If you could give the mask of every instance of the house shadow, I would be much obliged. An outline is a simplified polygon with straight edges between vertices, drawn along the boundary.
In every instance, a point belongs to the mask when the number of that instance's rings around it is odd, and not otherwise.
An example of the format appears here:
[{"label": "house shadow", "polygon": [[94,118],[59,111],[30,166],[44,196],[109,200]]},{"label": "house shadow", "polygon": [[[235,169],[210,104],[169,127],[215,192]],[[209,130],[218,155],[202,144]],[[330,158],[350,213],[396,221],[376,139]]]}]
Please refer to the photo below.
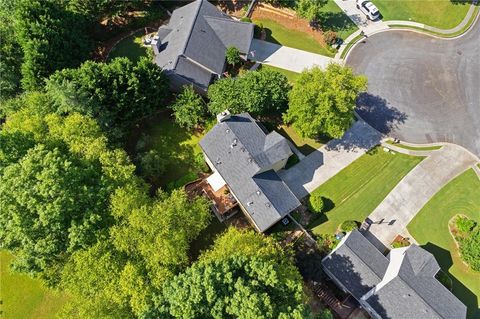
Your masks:
[{"label": "house shadow", "polygon": [[362,119],[363,119],[383,134],[388,134],[396,129],[408,119],[408,115],[396,108],[390,105],[387,100],[379,96],[366,92],[359,95],[357,99],[357,104],[356,111]]},{"label": "house shadow", "polygon": [[448,271],[453,266],[453,260],[450,251],[444,249],[430,242],[429,242],[421,247],[434,255],[442,270],[451,278],[452,282],[452,292],[461,302],[467,306],[467,319],[475,319],[480,318],[480,310],[478,302],[477,297],[473,292]]},{"label": "house shadow", "polygon": [[252,44],[248,58],[250,60],[264,63],[268,62],[270,57],[282,47],[278,42],[273,44],[273,41],[267,37],[266,41],[257,40],[252,42]]}]

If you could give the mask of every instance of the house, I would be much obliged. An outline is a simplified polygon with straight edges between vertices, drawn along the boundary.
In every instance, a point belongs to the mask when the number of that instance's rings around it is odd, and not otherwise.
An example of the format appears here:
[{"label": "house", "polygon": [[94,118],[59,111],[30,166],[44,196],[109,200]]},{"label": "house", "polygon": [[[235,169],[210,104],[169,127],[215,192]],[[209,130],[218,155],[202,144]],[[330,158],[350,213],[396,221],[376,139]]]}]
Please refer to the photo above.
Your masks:
[{"label": "house", "polygon": [[175,10],[174,10],[167,25],[161,26],[151,42],[153,48],[156,64],[163,69],[169,78],[173,88],[178,88],[187,84],[192,84],[197,91],[204,93],[212,82],[221,77],[225,70],[226,64],[225,59],[226,49],[231,46],[235,47],[244,55],[248,55],[253,36],[254,28],[253,24],[235,20],[221,11],[205,0],[197,0]]},{"label": "house", "polygon": [[407,319],[461,319],[466,317],[466,306],[459,300],[435,278],[440,268],[433,255],[416,245],[391,250],[387,256],[383,255],[376,247],[357,230],[346,235],[335,249],[322,260],[322,265],[326,273],[341,289],[355,297],[362,307],[369,312],[372,318]]},{"label": "house", "polygon": [[299,201],[277,173],[280,169],[284,168],[289,157],[293,154],[288,142],[285,138],[276,132],[266,133],[254,119],[247,113],[232,116],[227,110],[217,116],[218,123],[210,130],[200,142],[205,158],[213,173],[207,180],[214,189],[219,189],[226,185],[249,220],[259,232],[263,232],[301,205]]}]

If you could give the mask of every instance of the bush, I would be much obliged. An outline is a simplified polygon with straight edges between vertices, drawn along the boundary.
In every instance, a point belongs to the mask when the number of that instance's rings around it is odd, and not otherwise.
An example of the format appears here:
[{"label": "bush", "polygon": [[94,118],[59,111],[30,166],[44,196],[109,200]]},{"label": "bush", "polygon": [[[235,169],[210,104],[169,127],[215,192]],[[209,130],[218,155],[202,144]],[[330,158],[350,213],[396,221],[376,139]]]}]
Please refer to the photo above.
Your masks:
[{"label": "bush", "polygon": [[231,46],[226,49],[226,57],[227,63],[234,66],[240,62],[241,60],[240,56],[240,52],[237,47]]},{"label": "bush", "polygon": [[145,178],[150,180],[154,180],[162,175],[165,171],[167,162],[166,157],[161,154],[157,151],[152,149],[147,152],[143,153],[138,156],[141,175]]},{"label": "bush", "polygon": [[346,220],[348,221],[344,221],[340,226],[340,229],[344,232],[349,232],[359,228],[359,222],[351,220]]},{"label": "bush", "polygon": [[480,227],[476,227],[469,235],[459,239],[460,252],[463,260],[470,266],[473,270],[480,271]]},{"label": "bush", "polygon": [[332,31],[328,30],[330,31],[326,31],[323,36],[326,43],[330,45],[334,45],[336,42],[337,36],[336,32]]},{"label": "bush", "polygon": [[400,241],[394,241],[391,246],[393,247],[391,248],[400,248],[409,246],[411,244],[406,240],[402,240]]},{"label": "bush", "polygon": [[476,225],[476,222],[466,217],[458,217],[456,220],[456,227],[460,233],[468,233],[473,230],[473,229]]},{"label": "bush", "polygon": [[318,246],[321,252],[328,253],[336,247],[339,241],[336,238],[334,234],[321,234],[316,237],[316,241]]},{"label": "bush", "polygon": [[197,155],[196,153],[194,160],[194,167],[200,171],[205,173],[209,171],[209,168],[202,153],[198,153]]},{"label": "bush", "polygon": [[240,21],[245,22],[252,23],[252,20],[248,17],[242,17],[240,20]]},{"label": "bush", "polygon": [[323,211],[324,207],[324,199],[320,194],[316,193],[312,193],[310,197],[309,198],[309,206],[310,210],[316,213],[320,213]]}]

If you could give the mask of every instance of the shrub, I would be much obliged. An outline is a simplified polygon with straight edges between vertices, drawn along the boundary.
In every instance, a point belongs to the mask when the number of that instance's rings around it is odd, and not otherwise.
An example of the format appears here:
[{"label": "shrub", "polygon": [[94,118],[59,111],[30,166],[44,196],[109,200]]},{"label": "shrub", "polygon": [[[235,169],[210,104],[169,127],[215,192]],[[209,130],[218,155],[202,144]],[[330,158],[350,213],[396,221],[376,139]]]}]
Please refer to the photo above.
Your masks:
[{"label": "shrub", "polygon": [[155,179],[161,176],[165,171],[167,162],[166,157],[161,154],[157,151],[152,149],[147,152],[143,153],[139,155],[139,163],[141,174],[145,178],[150,180]]},{"label": "shrub", "polygon": [[252,23],[252,20],[248,17],[242,17],[240,20],[240,21],[245,22]]},{"label": "shrub", "polygon": [[327,253],[328,253],[336,247],[339,241],[336,238],[334,234],[321,234],[316,237],[316,241],[319,248],[322,252]]},{"label": "shrub", "polygon": [[327,31],[323,34],[325,42],[330,45],[332,45],[336,43],[337,36],[336,32],[332,31],[328,30],[330,31]]},{"label": "shrub", "polygon": [[473,270],[480,271],[480,227],[476,227],[468,236],[459,240],[460,251],[462,258]]},{"label": "shrub", "polygon": [[226,57],[227,63],[234,66],[240,62],[241,61],[240,56],[240,52],[236,47],[232,46],[231,46],[227,48],[226,53]]},{"label": "shrub", "polygon": [[316,193],[312,193],[310,197],[309,198],[309,206],[310,210],[316,213],[320,213],[323,211],[324,207],[324,200],[322,196],[320,194]]},{"label": "shrub", "polygon": [[394,241],[391,246],[393,247],[391,248],[400,248],[409,246],[409,242],[406,240],[402,240],[400,241]]},{"label": "shrub", "polygon": [[475,221],[470,219],[466,217],[458,217],[456,220],[456,227],[460,233],[468,233],[473,230],[473,229],[476,225]]},{"label": "shrub", "polygon": [[346,220],[348,221],[344,221],[340,226],[340,229],[344,232],[348,232],[352,231],[356,229],[358,229],[359,225],[360,224],[356,221],[350,220]]}]

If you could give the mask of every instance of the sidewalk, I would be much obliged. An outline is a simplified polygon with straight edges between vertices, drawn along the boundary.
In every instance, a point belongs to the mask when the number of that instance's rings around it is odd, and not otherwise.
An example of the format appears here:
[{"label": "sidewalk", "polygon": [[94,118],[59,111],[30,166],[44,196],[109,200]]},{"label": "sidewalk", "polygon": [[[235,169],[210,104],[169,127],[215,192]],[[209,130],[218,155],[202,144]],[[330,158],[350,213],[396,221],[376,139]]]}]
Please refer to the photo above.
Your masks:
[{"label": "sidewalk", "polygon": [[288,47],[256,39],[253,39],[250,51],[254,53],[249,55],[249,59],[265,64],[299,73],[306,69],[318,66],[324,69],[329,63],[337,61],[334,59],[326,56]]}]

